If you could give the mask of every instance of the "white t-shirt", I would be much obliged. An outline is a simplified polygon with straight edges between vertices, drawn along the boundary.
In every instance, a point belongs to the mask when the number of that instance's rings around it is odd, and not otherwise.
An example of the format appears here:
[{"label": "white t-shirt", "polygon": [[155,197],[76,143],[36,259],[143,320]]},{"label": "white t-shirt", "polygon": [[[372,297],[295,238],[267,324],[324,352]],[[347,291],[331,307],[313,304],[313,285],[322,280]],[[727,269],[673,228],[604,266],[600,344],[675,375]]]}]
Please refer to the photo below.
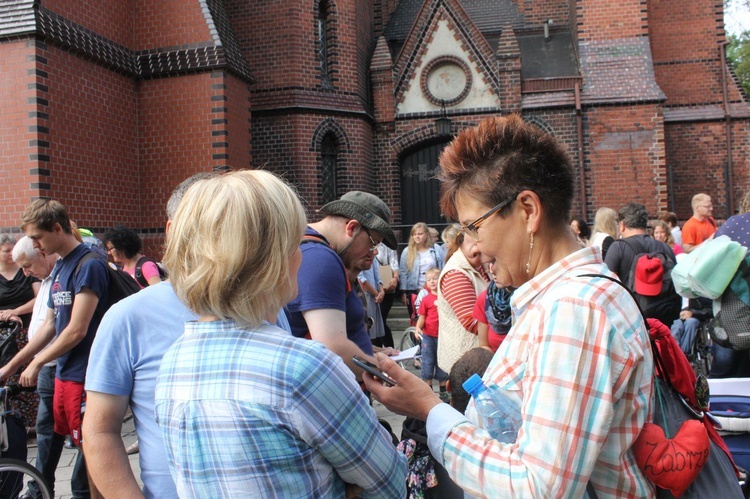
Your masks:
[{"label": "white t-shirt", "polygon": [[[48,300],[52,282],[51,275],[41,281],[41,285],[35,301],[28,330],[28,341],[30,341],[41,326],[45,323],[48,309]],[[52,367],[56,365],[58,361],[54,360],[44,365]]]}]

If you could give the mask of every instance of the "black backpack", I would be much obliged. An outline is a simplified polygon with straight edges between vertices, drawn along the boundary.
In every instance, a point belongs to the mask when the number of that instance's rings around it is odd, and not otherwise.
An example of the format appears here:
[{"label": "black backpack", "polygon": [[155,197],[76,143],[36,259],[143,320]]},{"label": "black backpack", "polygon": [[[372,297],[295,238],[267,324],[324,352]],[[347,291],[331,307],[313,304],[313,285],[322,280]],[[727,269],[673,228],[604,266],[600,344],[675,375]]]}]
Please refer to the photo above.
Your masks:
[{"label": "black backpack", "polygon": [[113,263],[103,260],[95,252],[89,252],[82,257],[77,264],[75,271],[76,277],[82,265],[87,261],[94,259],[102,260],[108,269],[109,285],[108,283],[109,307],[126,297],[138,292],[140,288],[134,279],[126,272],[117,268]]},{"label": "black backpack", "polygon": [[[627,238],[620,240],[632,249],[635,254],[630,271],[625,284],[635,297],[638,304],[646,317],[660,320],[663,324],[670,326],[679,316],[682,306],[682,298],[676,292],[671,276],[675,263],[666,253],[660,250],[649,252],[644,250],[642,246]],[[635,292],[635,281],[636,269],[643,256],[659,259],[663,268],[663,278],[661,292],[655,296],[646,296]]]},{"label": "black backpack", "polygon": [[142,256],[138,261],[136,265],[135,272],[135,280],[144,288],[149,286],[149,284],[145,277],[143,276],[142,267],[146,262],[151,262],[155,264],[159,272],[159,276],[161,280],[165,280],[168,276],[167,269],[160,264],[156,262],[148,256]]}]

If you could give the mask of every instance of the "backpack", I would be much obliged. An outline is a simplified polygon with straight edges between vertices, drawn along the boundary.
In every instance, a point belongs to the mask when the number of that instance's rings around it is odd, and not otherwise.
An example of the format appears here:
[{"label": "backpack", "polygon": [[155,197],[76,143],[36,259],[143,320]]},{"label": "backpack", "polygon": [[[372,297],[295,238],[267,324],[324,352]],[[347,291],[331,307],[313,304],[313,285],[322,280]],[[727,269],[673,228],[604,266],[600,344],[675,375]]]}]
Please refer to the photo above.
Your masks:
[{"label": "backpack", "polygon": [[[728,448],[714,425],[714,421],[706,409],[709,395],[706,378],[696,376],[688,360],[671,334],[669,327],[655,319],[643,316],[648,331],[654,362],[654,391],[652,395],[652,408],[651,421],[646,423],[631,449],[634,458],[646,477],[656,485],[656,496],[660,499],[679,497],[701,499],[705,497],[742,498],[743,494],[738,479],[738,473]],[[635,294],[619,281],[607,275],[595,274],[585,274],[578,277],[604,278],[621,285],[637,300]],[[595,493],[589,493],[589,498],[597,498]]]},{"label": "backpack", "polygon": [[708,329],[710,336],[714,342],[724,347],[739,351],[750,349],[750,253],[741,262],[737,271],[722,295],[716,300],[720,302],[721,308],[714,318],[709,322]]},{"label": "backpack", "polygon": [[[644,252],[641,246],[626,238],[621,240],[635,252],[635,257],[625,284],[635,297],[637,303],[647,318],[654,318],[667,325],[671,325],[679,316],[682,306],[682,299],[676,292],[671,275],[675,262],[663,251]],[[636,275],[643,275],[647,273],[646,266],[651,267],[648,271],[653,272],[655,267],[661,267],[662,281],[661,290],[657,295],[651,296],[641,294],[636,291]]]},{"label": "backpack", "polygon": [[77,276],[80,269],[85,262],[94,259],[98,259],[103,261],[108,269],[108,283],[109,307],[126,297],[138,292],[140,288],[134,279],[126,272],[117,268],[113,263],[103,260],[95,252],[89,252],[82,257],[76,265],[75,274]]},{"label": "backpack", "polygon": [[168,273],[165,267],[161,264],[156,262],[148,256],[142,256],[138,261],[136,265],[135,272],[135,280],[144,288],[150,285],[144,276],[143,277],[142,266],[147,262],[151,262],[155,264],[159,272],[159,276],[161,280],[165,280],[168,276]]}]

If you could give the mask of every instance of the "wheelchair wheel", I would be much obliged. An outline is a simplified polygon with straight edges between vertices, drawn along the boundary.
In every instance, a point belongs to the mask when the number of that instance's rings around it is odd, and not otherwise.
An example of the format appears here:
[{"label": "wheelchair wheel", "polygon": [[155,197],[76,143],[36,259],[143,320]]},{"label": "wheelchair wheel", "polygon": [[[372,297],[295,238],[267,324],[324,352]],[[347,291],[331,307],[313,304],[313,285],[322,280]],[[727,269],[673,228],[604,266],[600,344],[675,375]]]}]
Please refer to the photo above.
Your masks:
[{"label": "wheelchair wheel", "polygon": [[404,330],[404,333],[399,345],[399,350],[403,351],[416,346],[420,346],[414,358],[405,360],[398,363],[405,369],[414,369],[419,370],[421,366],[421,342],[417,339],[416,332],[416,327],[411,326]]},{"label": "wheelchair wheel", "polygon": [[708,377],[711,368],[712,360],[712,354],[711,349],[712,345],[707,326],[707,322],[703,322],[700,326],[698,330],[691,354],[689,359],[696,376],[703,375]]},{"label": "wheelchair wheel", "polygon": [[24,461],[14,459],[0,458],[0,498],[5,499],[14,499],[19,497],[26,489],[26,485],[34,483],[42,499],[52,499],[52,495],[49,487],[45,480],[36,468]]}]

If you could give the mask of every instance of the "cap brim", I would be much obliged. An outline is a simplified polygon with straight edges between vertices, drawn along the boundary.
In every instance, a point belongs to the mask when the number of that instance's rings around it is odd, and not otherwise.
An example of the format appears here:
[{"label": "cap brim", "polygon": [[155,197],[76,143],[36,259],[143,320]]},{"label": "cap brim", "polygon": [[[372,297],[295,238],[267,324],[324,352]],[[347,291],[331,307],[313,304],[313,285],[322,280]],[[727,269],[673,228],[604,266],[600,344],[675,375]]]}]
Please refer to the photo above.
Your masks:
[{"label": "cap brim", "polygon": [[643,282],[636,280],[634,286],[636,294],[637,293],[644,296],[658,296],[661,292],[662,286],[662,282],[654,283],[649,283]]}]

